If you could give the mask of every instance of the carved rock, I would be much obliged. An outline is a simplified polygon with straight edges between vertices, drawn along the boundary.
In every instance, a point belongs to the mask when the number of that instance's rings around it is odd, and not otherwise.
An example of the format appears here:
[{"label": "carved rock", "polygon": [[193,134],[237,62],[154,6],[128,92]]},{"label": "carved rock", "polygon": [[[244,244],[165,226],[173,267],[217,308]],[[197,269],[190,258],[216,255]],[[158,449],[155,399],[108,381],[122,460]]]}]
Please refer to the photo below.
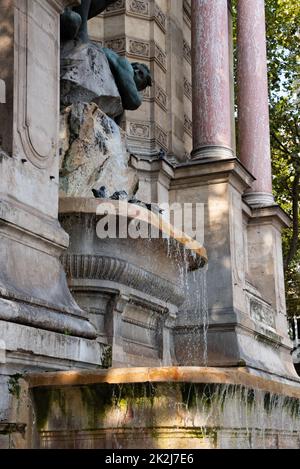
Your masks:
[{"label": "carved rock", "polygon": [[111,194],[118,190],[125,190],[130,196],[137,184],[136,172],[128,166],[129,155],[126,149],[126,137],[124,132],[118,127],[116,123],[105,114],[94,103],[88,104],[80,103],[66,108],[61,116],[60,149],[61,160],[60,165],[60,196],[93,197],[92,190],[105,185]]},{"label": "carved rock", "polygon": [[99,46],[89,43],[74,47],[74,42],[70,41],[63,46],[61,53],[61,103],[63,107],[82,102],[89,103],[93,101],[97,103],[101,110],[111,117],[115,117],[122,114],[123,110],[121,98],[114,80],[107,58]]}]

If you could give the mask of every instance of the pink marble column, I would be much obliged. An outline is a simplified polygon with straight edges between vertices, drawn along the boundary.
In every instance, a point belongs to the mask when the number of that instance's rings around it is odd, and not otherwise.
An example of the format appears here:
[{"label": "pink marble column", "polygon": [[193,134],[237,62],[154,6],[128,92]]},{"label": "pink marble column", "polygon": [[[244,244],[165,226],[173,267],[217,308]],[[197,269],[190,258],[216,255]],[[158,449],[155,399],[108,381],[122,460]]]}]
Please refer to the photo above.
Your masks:
[{"label": "pink marble column", "polygon": [[275,205],[272,193],[272,184],[269,119],[266,40],[264,0],[238,0],[238,122],[239,144],[239,156],[242,162],[256,179],[250,192],[246,195],[246,199],[252,205]]},{"label": "pink marble column", "polygon": [[233,156],[231,145],[231,111],[230,88],[229,43],[228,37],[229,33],[228,10],[228,0],[192,0],[192,71],[193,93],[193,150],[192,157],[195,159],[211,157],[216,158],[227,158]]}]

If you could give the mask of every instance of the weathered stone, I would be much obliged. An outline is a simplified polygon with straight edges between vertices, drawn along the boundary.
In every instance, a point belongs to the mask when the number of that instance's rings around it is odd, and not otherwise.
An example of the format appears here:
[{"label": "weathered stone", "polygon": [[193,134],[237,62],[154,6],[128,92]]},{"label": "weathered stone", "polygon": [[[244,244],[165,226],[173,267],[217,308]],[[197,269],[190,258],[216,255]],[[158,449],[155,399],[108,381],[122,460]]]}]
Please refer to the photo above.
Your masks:
[{"label": "weathered stone", "polygon": [[91,43],[84,44],[74,47],[74,42],[69,42],[62,48],[61,55],[61,105],[66,106],[82,102],[85,103],[96,102],[103,112],[112,117],[118,116],[123,113],[122,101],[119,93],[107,59],[104,53],[99,46]]},{"label": "weathered stone", "polygon": [[[170,449],[229,448],[299,448],[299,432],[300,428],[299,409],[300,387],[295,385],[285,385],[276,380],[265,379],[252,375],[245,368],[188,368],[167,367],[163,368],[128,368],[98,372],[73,372],[28,376],[36,411],[36,423],[40,446],[44,448],[121,448],[125,449],[156,448]],[[74,409],[78,410],[74,416]]]},{"label": "weathered stone", "polygon": [[77,199],[68,198],[60,200],[60,219],[63,227],[69,232],[71,243],[69,251],[62,259],[68,276],[69,284],[77,301],[92,317],[92,322],[97,326],[98,342],[112,345],[112,366],[142,366],[146,364],[152,366],[175,363],[171,328],[178,306],[184,301],[182,277],[178,275],[178,265],[184,263],[184,255],[180,259],[175,247],[168,249],[173,254],[167,257],[168,243],[163,239],[153,239],[150,244],[148,239],[100,239],[97,235],[97,224],[99,220],[96,216],[98,199]]},{"label": "weathered stone", "polygon": [[128,162],[130,156],[126,148],[126,137],[124,132],[118,127],[116,123],[105,114],[93,103],[89,104],[79,103],[66,109],[62,115],[61,124],[61,135],[60,196],[93,197],[92,188],[98,189],[104,185],[112,195],[117,190],[125,190],[130,196],[138,184],[135,170],[130,168]]}]

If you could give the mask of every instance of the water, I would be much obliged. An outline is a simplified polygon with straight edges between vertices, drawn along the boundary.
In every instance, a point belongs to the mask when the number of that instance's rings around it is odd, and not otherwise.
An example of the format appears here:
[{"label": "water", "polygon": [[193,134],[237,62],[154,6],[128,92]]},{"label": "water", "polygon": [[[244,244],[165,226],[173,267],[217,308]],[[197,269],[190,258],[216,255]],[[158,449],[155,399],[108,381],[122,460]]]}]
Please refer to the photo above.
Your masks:
[{"label": "water", "polygon": [[168,258],[173,259],[179,278],[179,283],[184,292],[185,302],[178,314],[178,324],[184,332],[185,336],[185,349],[186,361],[180,359],[181,365],[187,365],[206,366],[208,363],[208,343],[209,315],[207,295],[207,267],[199,268],[190,272],[190,265],[194,267],[198,256],[172,238],[165,238],[166,254]]},{"label": "water", "polygon": [[[208,299],[207,294],[207,268],[206,267],[192,273],[193,279],[195,303],[194,308],[195,306],[196,317],[198,321],[198,331],[201,330],[201,340],[203,347],[203,354],[200,358],[200,364],[207,366],[208,362],[208,341],[209,319]],[[199,331],[198,334],[199,337]]]},{"label": "water", "polygon": [[[300,415],[300,400],[249,388],[241,385],[192,383],[188,382],[169,382],[165,369],[159,382],[90,385],[87,388],[68,386],[55,391],[56,398],[51,401],[51,408],[43,431],[45,439],[48,443],[63,430],[64,442],[75,448],[78,439],[93,448],[91,439],[101,433],[105,434],[105,447],[120,448],[141,448],[145,447],[160,448],[167,447],[172,448],[184,438],[186,447],[195,448],[195,438],[198,445],[205,443],[208,447],[246,449],[260,448],[299,447]],[[90,439],[82,440],[86,430],[90,433]],[[102,440],[97,439],[100,446]],[[35,395],[40,390],[34,390]],[[204,381],[207,376],[203,373]]]}]

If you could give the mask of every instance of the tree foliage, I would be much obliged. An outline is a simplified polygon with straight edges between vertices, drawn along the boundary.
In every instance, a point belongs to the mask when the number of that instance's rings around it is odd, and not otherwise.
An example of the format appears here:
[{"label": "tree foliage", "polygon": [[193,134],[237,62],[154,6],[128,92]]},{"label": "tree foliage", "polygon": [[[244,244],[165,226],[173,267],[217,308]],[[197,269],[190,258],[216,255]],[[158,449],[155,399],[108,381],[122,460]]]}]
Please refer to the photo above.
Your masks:
[{"label": "tree foliage", "polygon": [[[293,0],[265,0],[266,14],[267,44],[269,84],[270,119],[274,194],[277,202],[290,216],[292,220],[292,226],[283,233],[283,249],[288,311],[288,316],[300,315],[300,177],[300,55],[300,2]],[[237,0],[231,0],[233,13],[234,49],[237,47]],[[237,66],[235,53],[235,68]]]},{"label": "tree foliage", "polygon": [[300,96],[299,92],[300,72],[300,2],[292,0],[266,0],[266,15],[268,60],[270,92],[270,114],[272,155],[274,182],[274,189],[277,202],[292,218],[292,227],[285,232],[283,237],[284,257],[284,263],[286,275],[287,295],[289,314],[300,313],[300,244],[299,240],[300,228],[300,108]]}]

